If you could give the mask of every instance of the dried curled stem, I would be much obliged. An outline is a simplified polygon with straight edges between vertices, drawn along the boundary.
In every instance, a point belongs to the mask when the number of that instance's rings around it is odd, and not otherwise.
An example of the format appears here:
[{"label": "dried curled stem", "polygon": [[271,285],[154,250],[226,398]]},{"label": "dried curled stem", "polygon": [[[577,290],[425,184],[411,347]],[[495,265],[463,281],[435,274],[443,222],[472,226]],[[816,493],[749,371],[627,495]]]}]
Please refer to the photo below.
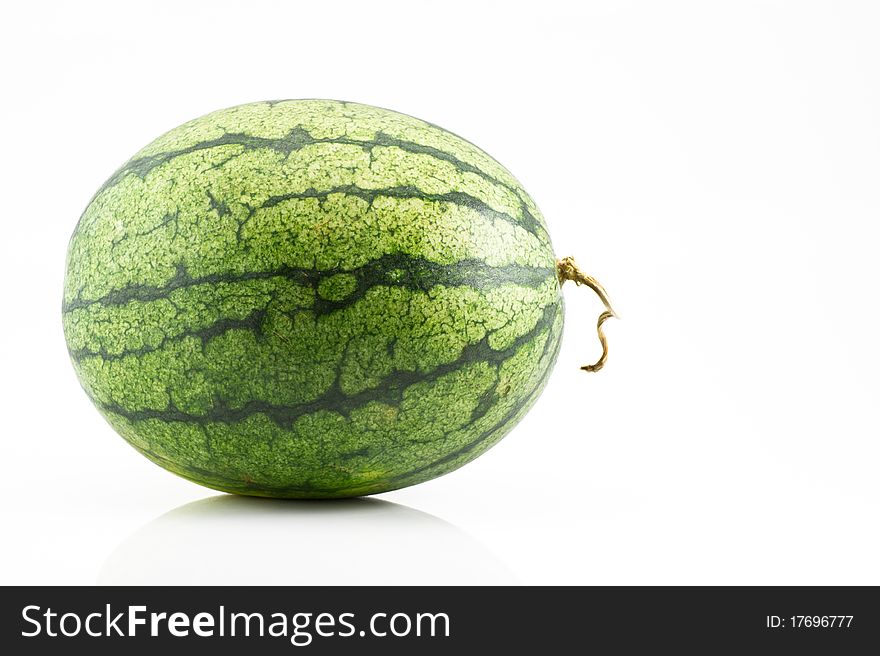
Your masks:
[{"label": "dried curled stem", "polygon": [[576,285],[586,285],[596,293],[607,309],[599,315],[597,326],[597,331],[602,350],[601,356],[594,364],[581,366],[582,371],[595,372],[603,368],[608,356],[608,343],[601,325],[609,318],[619,318],[612,307],[606,291],[596,279],[583,273],[575,262],[573,257],[568,256],[557,260],[557,274],[561,285],[568,280],[574,281]]}]

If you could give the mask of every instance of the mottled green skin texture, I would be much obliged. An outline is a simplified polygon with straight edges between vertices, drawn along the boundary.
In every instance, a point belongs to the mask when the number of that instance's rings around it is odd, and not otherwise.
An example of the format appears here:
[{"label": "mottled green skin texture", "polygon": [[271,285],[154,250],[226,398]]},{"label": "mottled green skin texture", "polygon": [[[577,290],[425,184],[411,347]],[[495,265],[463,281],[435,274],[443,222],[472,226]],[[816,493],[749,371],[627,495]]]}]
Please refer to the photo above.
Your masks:
[{"label": "mottled green skin texture", "polygon": [[84,389],[108,421],[133,447],[164,468],[205,486],[234,493],[278,497],[344,497],[382,492],[422,482],[456,469],[491,447],[518,422],[541,392],[557,354],[564,317],[551,243],[540,211],[510,173],[478,147],[436,126],[388,110],[338,101],[300,100],[249,104],[215,112],[171,130],[138,153],[104,184],[85,211],[69,243],[62,320],[71,358]]}]

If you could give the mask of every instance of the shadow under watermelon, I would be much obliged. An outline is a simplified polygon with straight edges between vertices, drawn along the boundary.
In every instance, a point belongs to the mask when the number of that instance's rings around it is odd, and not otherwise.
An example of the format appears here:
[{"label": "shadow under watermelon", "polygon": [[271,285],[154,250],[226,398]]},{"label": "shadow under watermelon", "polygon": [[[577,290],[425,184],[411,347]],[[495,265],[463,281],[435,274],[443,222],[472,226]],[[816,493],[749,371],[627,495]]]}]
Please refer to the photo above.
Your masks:
[{"label": "shadow under watermelon", "polygon": [[513,573],[486,547],[459,528],[433,515],[396,503],[373,498],[363,498],[332,501],[297,501],[261,499],[222,494],[179,506],[146,524],[121,543],[106,559],[98,575],[98,585],[452,585],[456,584],[501,585],[518,583]]}]

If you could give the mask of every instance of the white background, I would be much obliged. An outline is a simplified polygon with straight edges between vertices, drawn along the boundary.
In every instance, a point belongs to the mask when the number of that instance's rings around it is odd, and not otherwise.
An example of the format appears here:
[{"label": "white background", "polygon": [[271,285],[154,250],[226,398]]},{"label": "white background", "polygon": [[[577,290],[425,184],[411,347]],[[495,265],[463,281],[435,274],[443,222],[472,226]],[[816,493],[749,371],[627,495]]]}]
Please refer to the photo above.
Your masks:
[{"label": "white background", "polygon": [[[512,2],[26,2],[2,4],[0,54],[2,65],[2,273],[2,434],[0,583],[189,582],[293,583],[754,584],[880,584],[878,377],[880,354],[878,231],[880,204],[880,11],[872,2],[536,2],[530,7]],[[543,208],[559,255],[571,254],[606,286],[624,320],[607,324],[611,353],[606,370],[594,375],[577,370],[599,352],[593,326],[601,305],[587,290],[566,286],[567,326],[561,355],[543,398],[514,431],[483,457],[449,476],[372,500],[336,503],[264,502],[218,495],[156,468],[115,436],[79,388],[65,351],[59,315],[66,242],[90,196],[125,159],[165,130],[214,109],[257,99],[333,97],[388,107],[435,122],[475,142],[512,170]]]}]

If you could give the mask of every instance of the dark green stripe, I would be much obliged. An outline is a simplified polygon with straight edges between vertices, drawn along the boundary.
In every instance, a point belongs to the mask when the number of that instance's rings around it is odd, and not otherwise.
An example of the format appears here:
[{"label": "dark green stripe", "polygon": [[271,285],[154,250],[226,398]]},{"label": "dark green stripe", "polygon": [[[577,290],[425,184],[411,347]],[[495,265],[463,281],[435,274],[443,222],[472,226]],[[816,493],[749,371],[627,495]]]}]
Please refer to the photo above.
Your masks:
[{"label": "dark green stripe", "polygon": [[478,342],[466,346],[456,360],[427,372],[396,371],[380,381],[376,387],[348,396],[340,389],[338,374],[333,386],[317,399],[309,402],[293,405],[275,405],[262,401],[252,401],[240,408],[229,407],[219,398],[211,410],[201,416],[182,411],[170,404],[165,410],[148,409],[130,410],[117,404],[105,404],[93,399],[97,406],[103,410],[134,422],[155,419],[166,422],[185,422],[203,425],[217,422],[224,423],[237,423],[256,414],[263,414],[281,427],[288,428],[300,417],[323,410],[332,411],[347,415],[353,410],[375,401],[393,405],[401,404],[405,389],[417,383],[432,383],[467,364],[481,362],[497,365],[512,356],[519,348],[545,331],[551,330],[558,306],[554,303],[545,307],[542,316],[531,330],[515,339],[507,349],[494,351],[489,344],[490,333]]},{"label": "dark green stripe", "polygon": [[[555,268],[518,265],[492,266],[481,260],[469,259],[446,265],[402,253],[385,255],[357,268],[349,269],[338,268],[319,270],[309,268],[283,267],[267,271],[251,271],[240,273],[222,273],[191,277],[183,264],[178,265],[175,275],[162,286],[130,285],[93,300],[76,299],[61,306],[64,313],[98,304],[106,307],[124,305],[132,301],[146,302],[166,298],[175,290],[205,284],[233,283],[256,279],[283,277],[304,285],[316,287],[321,278],[343,273],[354,274],[359,284],[352,296],[361,297],[369,287],[376,285],[402,285],[413,289],[426,290],[436,285],[455,286],[472,286],[479,289],[505,284],[537,287],[556,274]],[[330,310],[348,303],[347,298],[341,305],[325,302],[318,311]],[[400,272],[401,278],[392,278],[395,271]]]},{"label": "dark green stripe", "polygon": [[124,165],[102,185],[96,195],[113,186],[128,175],[133,174],[143,179],[151,171],[177,157],[199,151],[230,145],[242,146],[246,150],[266,148],[287,155],[308,145],[325,144],[355,145],[369,151],[376,147],[395,147],[414,154],[422,154],[452,164],[458,171],[476,174],[491,184],[504,188],[516,195],[520,202],[520,208],[523,215],[521,219],[514,219],[516,223],[533,234],[543,228],[528,208],[521,188],[504,182],[474,166],[445,151],[418,143],[394,138],[381,132],[372,140],[357,140],[346,137],[316,138],[301,127],[296,127],[282,138],[255,137],[241,133],[228,133],[215,139],[206,140],[185,148],[155,154],[132,160]]},{"label": "dark green stripe", "polygon": [[272,207],[286,201],[293,200],[315,199],[326,200],[330,195],[339,194],[361,198],[371,205],[378,198],[412,199],[446,203],[476,211],[485,216],[522,228],[537,238],[534,226],[527,226],[520,220],[508,213],[496,210],[480,199],[464,192],[451,192],[440,194],[427,193],[414,186],[400,186],[375,189],[368,189],[352,185],[345,185],[325,190],[311,189],[297,193],[290,193],[273,196],[251,210],[251,215],[258,209]]},{"label": "dark green stripe", "polygon": [[267,314],[266,309],[259,309],[242,319],[220,319],[209,325],[196,330],[185,330],[180,333],[165,337],[155,346],[146,345],[135,349],[126,349],[117,353],[111,353],[104,349],[94,350],[84,348],[68,350],[70,356],[73,361],[78,362],[88,358],[98,357],[105,362],[120,360],[127,357],[141,357],[149,353],[161,350],[169,343],[192,337],[198,338],[202,342],[203,348],[212,339],[234,329],[244,329],[254,331],[260,331]]}]

